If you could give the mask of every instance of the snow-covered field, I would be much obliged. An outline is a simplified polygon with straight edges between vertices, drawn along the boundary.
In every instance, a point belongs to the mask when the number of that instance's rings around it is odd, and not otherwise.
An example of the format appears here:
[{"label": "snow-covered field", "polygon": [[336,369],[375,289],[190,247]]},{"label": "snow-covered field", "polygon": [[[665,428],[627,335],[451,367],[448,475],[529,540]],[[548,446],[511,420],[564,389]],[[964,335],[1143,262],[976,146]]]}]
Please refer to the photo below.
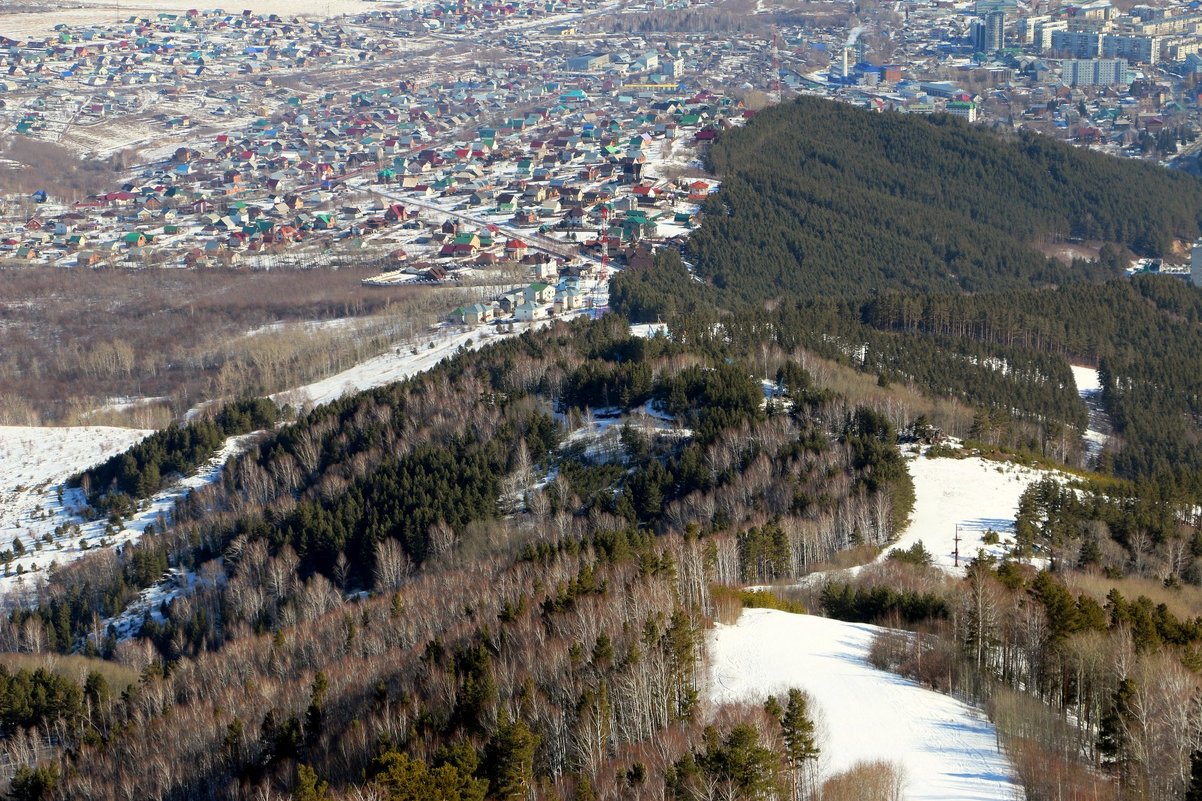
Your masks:
[{"label": "snow-covered field", "polygon": [[[108,427],[42,428],[38,427],[0,426],[0,549],[8,549],[18,537],[27,554],[13,561],[9,571],[12,575],[0,578],[0,590],[9,587],[19,566],[26,572],[46,566],[53,560],[66,561],[79,540],[67,542],[65,537],[55,537],[53,528],[75,518],[73,512],[83,506],[83,495],[77,490],[60,490],[63,481],[72,474],[124,451],[148,435],[151,431]],[[42,543],[42,537],[48,533],[57,540],[52,544]]]},{"label": "snow-covered field", "polygon": [[711,702],[762,702],[770,693],[781,697],[791,686],[803,689],[815,699],[825,736],[821,739],[820,774],[825,777],[863,760],[884,760],[902,764],[907,779],[904,797],[907,801],[1003,801],[1023,798],[1021,788],[1011,779],[1011,765],[998,749],[995,729],[980,710],[869,665],[867,655],[876,627],[772,610],[747,609],[734,626],[718,625],[709,636],[710,667],[708,697]]}]

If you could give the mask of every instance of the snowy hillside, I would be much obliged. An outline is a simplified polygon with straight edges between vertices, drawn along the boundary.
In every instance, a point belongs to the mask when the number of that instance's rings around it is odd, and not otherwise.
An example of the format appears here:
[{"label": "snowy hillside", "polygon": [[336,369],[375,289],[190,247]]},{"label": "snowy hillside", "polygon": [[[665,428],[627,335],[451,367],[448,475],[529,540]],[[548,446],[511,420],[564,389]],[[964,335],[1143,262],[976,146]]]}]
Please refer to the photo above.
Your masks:
[{"label": "snowy hillside", "polygon": [[866,660],[875,627],[771,610],[748,609],[734,626],[717,626],[709,638],[710,667],[708,697],[713,702],[761,702],[770,694],[781,695],[791,687],[803,688],[815,699],[825,731],[820,768],[823,777],[848,768],[858,761],[880,759],[902,763],[907,776],[905,801],[1003,801],[1022,798],[1021,788],[1012,781],[1009,761],[998,751],[995,729],[982,712],[954,699],[923,688],[913,682],[874,668]]},{"label": "snowy hillside", "polygon": [[[935,565],[949,572],[955,572],[955,537],[959,534],[960,569],[981,549],[1000,556],[1008,541],[1012,543],[1015,517],[1021,495],[1029,486],[1054,472],[1029,468],[1012,463],[992,461],[977,457],[959,459],[918,456],[906,461],[914,482],[916,498],[910,524],[894,544],[879,557],[884,559],[892,548],[907,549],[920,540],[933,556]],[[982,540],[990,530],[999,533],[1000,545],[987,545]]]},{"label": "snowy hillside", "polygon": [[[230,438],[220,452],[195,473],[150,498],[144,510],[124,522],[120,532],[106,532],[107,520],[86,521],[78,514],[86,506],[82,491],[61,486],[71,475],[126,450],[152,432],[131,429],[96,427],[0,427],[0,548],[8,548],[19,537],[26,554],[14,560],[7,574],[0,577],[0,593],[31,589],[52,562],[62,565],[80,557],[93,547],[136,541],[148,527],[170,513],[176,501],[191,490],[219,479],[225,460],[247,448],[256,434]],[[27,575],[19,577],[17,568]]]},{"label": "snowy hillside", "polygon": [[[78,427],[56,428],[0,426],[0,549],[9,549],[18,537],[27,554],[11,563],[11,571],[15,572],[19,566],[25,571],[43,568],[53,560],[67,562],[75,546],[60,536],[53,544],[40,543],[48,532],[53,539],[55,526],[75,519],[74,511],[84,506],[82,491],[60,489],[61,483],[72,474],[124,451],[148,435],[150,431],[108,427]],[[0,578],[0,590],[9,589],[16,578]]]}]

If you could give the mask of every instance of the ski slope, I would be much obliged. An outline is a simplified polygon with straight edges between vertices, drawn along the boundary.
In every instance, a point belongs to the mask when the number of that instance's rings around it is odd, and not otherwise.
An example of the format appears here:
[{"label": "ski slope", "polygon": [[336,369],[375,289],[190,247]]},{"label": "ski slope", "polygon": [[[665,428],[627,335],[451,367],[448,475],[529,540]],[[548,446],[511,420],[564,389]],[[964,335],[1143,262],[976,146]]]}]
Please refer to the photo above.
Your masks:
[{"label": "ski slope", "polygon": [[[910,523],[894,544],[885,550],[877,560],[884,560],[891,549],[907,549],[920,540],[933,557],[936,566],[950,573],[961,574],[966,562],[980,550],[1001,557],[1013,543],[1014,521],[1022,493],[1032,484],[1048,476],[1063,477],[1060,473],[975,457],[961,458],[929,458],[919,454],[906,463],[913,479],[916,499]],[[999,534],[999,544],[990,545],[982,541],[990,530]],[[955,554],[957,533],[960,539],[958,566]]]},{"label": "ski slope", "polygon": [[955,699],[923,688],[911,681],[870,666],[866,655],[877,627],[764,609],[747,609],[735,625],[718,625],[709,635],[708,699],[713,703],[763,701],[769,694],[780,696],[793,686],[807,691],[816,701],[821,737],[820,776],[827,777],[864,760],[884,760],[902,764],[906,777],[905,801],[1003,801],[1023,798],[1022,789],[1012,780],[1010,763],[998,749],[995,729],[982,712]]}]

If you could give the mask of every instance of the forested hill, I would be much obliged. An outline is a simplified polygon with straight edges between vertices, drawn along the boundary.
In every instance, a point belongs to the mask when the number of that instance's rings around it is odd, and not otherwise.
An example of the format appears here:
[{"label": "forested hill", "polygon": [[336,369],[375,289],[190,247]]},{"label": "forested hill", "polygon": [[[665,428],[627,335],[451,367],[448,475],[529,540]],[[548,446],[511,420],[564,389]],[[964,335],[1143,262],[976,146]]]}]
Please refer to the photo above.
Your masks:
[{"label": "forested hill", "polygon": [[[705,221],[689,240],[686,254],[702,282],[692,280],[675,254],[665,254],[653,270],[626,270],[613,280],[612,306],[636,321],[661,319],[686,339],[721,325],[724,336],[752,350],[765,338],[788,351],[799,347],[877,376],[884,385],[899,380],[930,394],[965,401],[980,410],[971,430],[948,432],[1072,461],[1075,449],[1063,447],[1067,431],[1084,429],[1085,412],[1068,372],[1068,362],[1101,366],[1106,409],[1118,435],[1097,466],[1132,479],[1171,472],[1190,486],[1202,487],[1202,435],[1197,402],[1202,386],[1196,355],[1202,348],[1199,293],[1173,278],[1122,278],[1121,267],[1129,252],[1160,254],[1175,240],[1197,237],[1202,183],[1189,175],[1072,148],[1040,137],[1005,137],[946,118],[872,113],[834,102],[804,98],[754,116],[745,127],[724,133],[709,152],[710,165],[723,179],[722,189],[707,200]],[[1036,245],[1057,236],[1104,240],[1099,259],[1067,265],[1043,258]]]},{"label": "forested hill", "polygon": [[[704,715],[700,700],[702,628],[723,608],[737,608],[737,593],[709,587],[789,579],[851,547],[889,542],[908,516],[914,497],[891,418],[878,410],[877,387],[847,395],[824,389],[790,355],[777,351],[748,360],[728,342],[631,338],[625,321],[613,315],[521,335],[477,351],[464,350],[420,377],[320,405],[228,465],[222,480],[193,492],[165,528],[116,554],[100,550],[54,573],[34,609],[16,609],[0,621],[0,653],[17,650],[21,631],[49,650],[139,655],[120,686],[60,680],[47,672],[0,673],[0,743],[18,733],[43,760],[36,772],[25,755],[8,799],[278,799],[277,788],[291,789],[293,799],[422,801],[697,798],[710,786],[732,799],[778,799],[785,763],[773,750],[782,740],[754,707]],[[139,644],[119,644],[97,625],[157,578],[169,563],[208,578],[143,622]],[[200,433],[191,429],[156,446],[188,452]],[[921,404],[893,410],[899,420],[940,411]],[[726,764],[745,764],[749,751],[758,761],[734,778]],[[329,793],[314,791],[317,776],[333,785]]]},{"label": "forested hill", "polygon": [[705,203],[705,222],[692,236],[687,250],[700,275],[750,301],[790,294],[848,296],[893,289],[929,292],[978,291],[1049,285],[1115,276],[1118,263],[1114,253],[1096,263],[1076,262],[1070,266],[1046,258],[1034,247],[1039,237],[1077,237],[1119,244],[1141,255],[1157,256],[1167,251],[1173,240],[1197,237],[1202,206],[1202,182],[1188,175],[1081,150],[1038,136],[1005,137],[948,117],[878,114],[822,99],[802,98],[758,113],[745,127],[723,134],[709,152],[710,168],[724,179],[722,189]]}]

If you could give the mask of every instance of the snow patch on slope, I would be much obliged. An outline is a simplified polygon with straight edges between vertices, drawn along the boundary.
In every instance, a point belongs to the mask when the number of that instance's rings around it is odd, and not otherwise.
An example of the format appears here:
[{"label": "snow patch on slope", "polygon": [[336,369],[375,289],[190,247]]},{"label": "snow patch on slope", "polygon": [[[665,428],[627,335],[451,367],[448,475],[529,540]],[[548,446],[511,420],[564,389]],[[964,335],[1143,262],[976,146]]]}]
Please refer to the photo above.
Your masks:
[{"label": "snow patch on slope", "polygon": [[858,761],[879,759],[900,763],[906,772],[905,801],[1000,801],[1024,797],[1013,779],[1011,765],[998,748],[996,730],[981,711],[898,676],[872,667],[866,657],[877,627],[762,609],[747,609],[734,626],[717,625],[707,641],[711,660],[708,695],[711,702],[762,702],[769,694],[780,696],[793,686],[807,691],[815,700],[827,733],[821,742],[820,774],[825,777],[850,767]]},{"label": "snow patch on slope", "polygon": [[[98,426],[76,427],[46,427],[0,426],[0,549],[10,549],[14,540],[19,537],[27,555],[13,561],[8,575],[0,579],[0,591],[13,589],[17,582],[15,574],[18,566],[26,573],[45,569],[52,561],[65,562],[78,557],[77,540],[55,535],[53,530],[65,523],[79,522],[78,512],[86,506],[82,491],[64,487],[63,483],[69,476],[122,452],[149,435],[152,431]],[[55,541],[48,544],[41,539],[48,533]]]},{"label": "snow patch on slope", "polygon": [[[8,573],[0,578],[0,593],[24,594],[33,590],[53,562],[61,566],[104,544],[119,545],[137,541],[151,524],[159,528],[166,523],[177,501],[195,489],[218,481],[226,460],[248,449],[261,432],[228,438],[220,451],[197,471],[151,497],[137,514],[124,521],[119,531],[107,531],[108,520],[87,520],[82,516],[88,507],[83,492],[63,485],[68,477],[126,450],[152,432],[99,427],[50,428],[28,427],[0,427],[0,548],[8,548],[19,535],[27,555],[14,561]],[[16,575],[18,564],[26,575]],[[53,542],[41,542],[47,534]]]},{"label": "snow patch on slope", "polygon": [[1112,428],[1108,417],[1102,404],[1102,387],[1097,369],[1083,366],[1071,365],[1071,370],[1079,395],[1086,404],[1089,412],[1089,421],[1084,437],[1086,450],[1091,458],[1096,458],[1102,451],[1108,441]]},{"label": "snow patch on slope", "polygon": [[[318,405],[333,401],[345,394],[353,393],[404,380],[431,369],[444,359],[452,356],[461,348],[476,350],[497,341],[551,325],[555,319],[513,324],[511,330],[504,331],[490,326],[467,327],[447,326],[439,327],[433,336],[418,343],[400,346],[391,351],[365,361],[331,377],[270,396],[278,404],[299,406],[306,402]],[[598,299],[598,309],[608,305],[608,282],[603,282],[594,289],[594,297]],[[580,316],[589,316],[597,310],[582,310],[558,316],[557,320],[567,321]]]}]

